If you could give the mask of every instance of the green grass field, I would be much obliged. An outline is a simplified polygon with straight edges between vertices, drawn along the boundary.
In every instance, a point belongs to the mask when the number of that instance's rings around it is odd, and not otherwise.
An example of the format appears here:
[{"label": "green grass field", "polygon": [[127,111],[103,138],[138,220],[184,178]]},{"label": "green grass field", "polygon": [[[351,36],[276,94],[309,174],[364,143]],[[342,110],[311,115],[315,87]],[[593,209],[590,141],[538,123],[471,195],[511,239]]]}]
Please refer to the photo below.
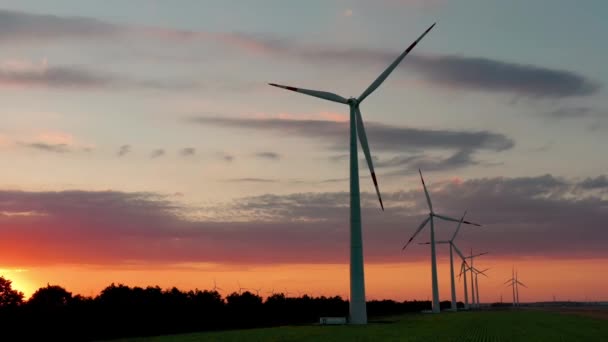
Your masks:
[{"label": "green grass field", "polygon": [[438,315],[407,315],[394,318],[382,323],[373,323],[366,326],[290,326],[273,328],[190,334],[123,340],[124,341],[188,342],[201,341],[425,341],[552,341],[608,341],[608,321],[594,318],[540,311],[489,311],[481,312],[445,313]]}]

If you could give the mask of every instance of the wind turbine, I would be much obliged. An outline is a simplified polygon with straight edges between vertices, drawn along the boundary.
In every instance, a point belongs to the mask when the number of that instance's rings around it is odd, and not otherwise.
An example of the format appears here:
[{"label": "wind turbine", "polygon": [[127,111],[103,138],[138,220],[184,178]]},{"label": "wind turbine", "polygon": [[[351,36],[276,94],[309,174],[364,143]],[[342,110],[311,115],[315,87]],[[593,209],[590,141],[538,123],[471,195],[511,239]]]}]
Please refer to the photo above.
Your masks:
[{"label": "wind turbine", "polygon": [[242,290],[249,290],[246,288],[242,287],[239,281],[237,281],[239,294],[240,295],[242,294]]},{"label": "wind turbine", "polygon": [[508,279],[504,284],[510,284],[506,286],[512,286],[513,306],[514,307],[516,307],[517,303],[516,298],[516,283],[514,267],[512,269],[512,278]]},{"label": "wind turbine", "polygon": [[404,246],[403,251],[409,245],[416,236],[426,225],[430,220],[430,233],[431,255],[432,277],[433,302],[432,307],[432,313],[440,313],[440,307],[437,274],[435,237],[434,230],[434,217],[436,217],[443,220],[480,226],[480,224],[471,222],[461,219],[461,220],[438,214],[433,211],[431,200],[422,175],[421,170],[419,170],[421,181],[423,186],[429,209],[428,217],[422,222],[412,236]]},{"label": "wind turbine", "polygon": [[218,287],[217,286],[215,278],[213,281],[214,286],[213,287],[213,291],[219,293],[218,289],[219,290],[223,290],[222,288]]},{"label": "wind turbine", "polygon": [[[471,272],[470,280],[471,282],[471,292],[472,296],[471,301],[471,305],[472,307],[476,307],[476,298],[475,291],[474,276],[474,272]],[[487,254],[489,252],[485,252],[474,255],[473,254],[472,247],[471,250],[471,254],[465,258],[471,260],[470,269],[474,269],[474,258]],[[466,277],[465,280],[466,282]]]},{"label": "wind turbine", "polygon": [[[465,211],[461,219],[458,224],[457,228],[453,235],[451,239],[446,241],[437,241],[436,244],[450,244],[450,263],[451,285],[451,310],[457,311],[457,306],[455,285],[454,270],[453,249],[464,261],[465,257],[460,251],[454,243],[454,239],[455,239],[458,233],[463,222],[467,212]],[[468,297],[466,301],[465,307],[468,308]],[[430,244],[430,242],[420,244]],[[467,296],[465,291],[465,296]],[[466,281],[465,286],[466,288]]]},{"label": "wind turbine", "polygon": [[479,270],[473,267],[473,271],[475,274],[475,282],[476,296],[477,306],[480,307],[479,291],[478,280],[478,275],[481,274],[487,277],[489,277],[484,273],[489,269],[482,270],[484,271],[479,271]]},{"label": "wind turbine", "polygon": [[396,59],[358,98],[352,98],[347,99],[339,95],[329,92],[299,88],[271,83],[269,85],[327,100],[348,105],[350,109],[350,245],[351,249],[350,256],[350,294],[349,315],[351,324],[367,324],[367,318],[364,277],[364,269],[361,224],[360,197],[358,167],[357,135],[364,153],[382,210],[384,209],[373,166],[372,159],[362,118],[359,108],[360,104],[382,84],[403,59],[435,25],[434,23]]},{"label": "wind turbine", "polygon": [[512,286],[513,290],[513,306],[515,307],[519,306],[519,293],[518,288],[520,284],[526,288],[527,288],[527,286],[518,280],[518,275],[514,268],[512,270],[512,278],[506,281],[504,284],[508,284],[508,286]]}]

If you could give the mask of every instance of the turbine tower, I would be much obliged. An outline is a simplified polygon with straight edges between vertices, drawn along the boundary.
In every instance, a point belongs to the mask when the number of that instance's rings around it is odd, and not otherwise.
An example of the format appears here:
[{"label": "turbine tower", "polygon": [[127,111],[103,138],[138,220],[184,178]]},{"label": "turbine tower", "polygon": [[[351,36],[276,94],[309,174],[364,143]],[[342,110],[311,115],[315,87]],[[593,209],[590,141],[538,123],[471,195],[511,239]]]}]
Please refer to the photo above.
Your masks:
[{"label": "turbine tower", "polygon": [[459,281],[464,274],[464,283],[463,281],[464,287],[464,308],[468,310],[469,308],[468,293],[466,272],[467,272],[469,268],[464,258],[462,260],[461,266],[461,270],[459,276]]},{"label": "turbine tower", "polygon": [[517,302],[516,301],[516,292],[515,279],[515,275],[514,266],[512,269],[512,277],[506,281],[505,282],[504,284],[510,284],[506,286],[512,286],[512,297],[513,307],[516,307]]},{"label": "turbine tower", "polygon": [[438,285],[437,275],[436,252],[434,226],[434,217],[448,221],[468,224],[478,226],[482,226],[479,224],[467,221],[463,219],[457,219],[435,213],[432,206],[431,200],[422,175],[421,170],[419,170],[421,180],[429,209],[428,217],[422,222],[412,236],[404,246],[403,251],[408,246],[419,232],[425,227],[428,222],[430,222],[430,234],[431,254],[432,284],[433,296],[432,313],[440,313],[440,307]]},{"label": "turbine tower", "polygon": [[348,105],[350,109],[350,251],[350,288],[349,323],[354,324],[367,324],[367,317],[365,293],[363,248],[361,222],[360,199],[358,165],[357,135],[365,156],[382,210],[384,210],[374,170],[369,147],[360,109],[360,104],[382,84],[403,59],[435,25],[434,23],[396,59],[358,98],[351,98],[347,99],[339,95],[329,92],[299,88],[271,83],[269,85],[327,100]]}]

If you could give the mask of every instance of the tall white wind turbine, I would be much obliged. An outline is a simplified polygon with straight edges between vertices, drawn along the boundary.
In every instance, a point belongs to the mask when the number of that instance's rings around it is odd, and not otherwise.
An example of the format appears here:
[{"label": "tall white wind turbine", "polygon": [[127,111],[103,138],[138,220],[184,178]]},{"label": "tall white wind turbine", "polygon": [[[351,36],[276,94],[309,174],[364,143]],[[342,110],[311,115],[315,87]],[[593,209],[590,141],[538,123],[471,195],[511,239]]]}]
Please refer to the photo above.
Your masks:
[{"label": "tall white wind turbine", "polygon": [[[455,284],[454,267],[454,261],[453,252],[455,251],[460,257],[464,262],[465,257],[458,248],[455,244],[454,241],[460,229],[466,215],[466,210],[459,222],[455,231],[450,240],[442,241],[437,241],[436,244],[450,244],[450,265],[451,287],[451,310],[457,311],[457,305]],[[468,295],[464,295],[467,296],[465,306],[465,308],[468,308]],[[420,244],[430,244],[430,242]],[[466,288],[466,281],[465,286]]]},{"label": "tall white wind turbine", "polygon": [[434,212],[429,194],[422,175],[421,170],[419,170],[421,180],[429,209],[428,217],[419,225],[417,229],[405,245],[404,244],[403,251],[409,245],[420,231],[430,222],[430,234],[431,256],[432,278],[433,301],[432,308],[433,313],[440,313],[440,307],[438,285],[437,275],[436,252],[436,244],[434,230],[434,219],[435,217],[443,220],[468,224],[478,226],[482,225],[462,219],[461,220],[438,214]]},{"label": "tall white wind turbine", "polygon": [[357,136],[363,150],[382,209],[384,210],[374,170],[369,147],[360,109],[360,104],[382,84],[403,59],[435,25],[434,23],[396,59],[358,98],[351,98],[347,99],[339,95],[329,92],[299,88],[271,83],[269,85],[327,100],[348,105],[350,109],[350,245],[351,249],[350,256],[350,291],[349,320],[351,324],[366,324],[367,320],[364,275],[363,248],[361,226],[360,199],[358,165]]}]

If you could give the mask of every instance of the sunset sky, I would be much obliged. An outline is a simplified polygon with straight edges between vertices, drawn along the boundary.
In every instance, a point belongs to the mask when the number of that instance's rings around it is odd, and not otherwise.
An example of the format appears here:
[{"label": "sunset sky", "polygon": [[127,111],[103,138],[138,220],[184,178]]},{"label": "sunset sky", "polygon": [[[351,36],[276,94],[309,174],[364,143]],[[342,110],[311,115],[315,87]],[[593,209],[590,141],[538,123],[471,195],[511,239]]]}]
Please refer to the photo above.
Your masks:
[{"label": "sunset sky", "polygon": [[[358,96],[393,60],[431,24],[438,23],[390,77],[361,107],[386,211],[380,211],[366,164],[360,163],[367,298],[422,299],[431,298],[430,248],[414,244],[402,253],[401,249],[427,211],[417,170],[422,168],[437,212],[457,217],[466,209],[470,220],[482,223],[483,227],[464,227],[456,241],[461,250],[491,253],[478,260],[478,268],[491,268],[480,282],[481,301],[510,300],[510,289],[503,286],[515,265],[528,288],[520,291],[521,301],[552,300],[608,300],[608,163],[605,152],[608,141],[608,47],[606,43],[608,3],[598,0],[579,3],[562,0],[519,1],[449,0],[308,1],[155,1],[0,0],[0,164],[0,272],[28,295],[48,282],[85,295],[94,295],[111,282],[131,285],[210,289],[215,281],[224,294],[246,287],[265,295],[273,291],[348,296],[348,107],[267,86],[268,82],[335,92],[345,97]],[[440,299],[449,299],[449,249],[438,247]],[[436,226],[438,240],[452,235],[456,225],[440,222]],[[428,242],[428,230],[415,241]]]}]

